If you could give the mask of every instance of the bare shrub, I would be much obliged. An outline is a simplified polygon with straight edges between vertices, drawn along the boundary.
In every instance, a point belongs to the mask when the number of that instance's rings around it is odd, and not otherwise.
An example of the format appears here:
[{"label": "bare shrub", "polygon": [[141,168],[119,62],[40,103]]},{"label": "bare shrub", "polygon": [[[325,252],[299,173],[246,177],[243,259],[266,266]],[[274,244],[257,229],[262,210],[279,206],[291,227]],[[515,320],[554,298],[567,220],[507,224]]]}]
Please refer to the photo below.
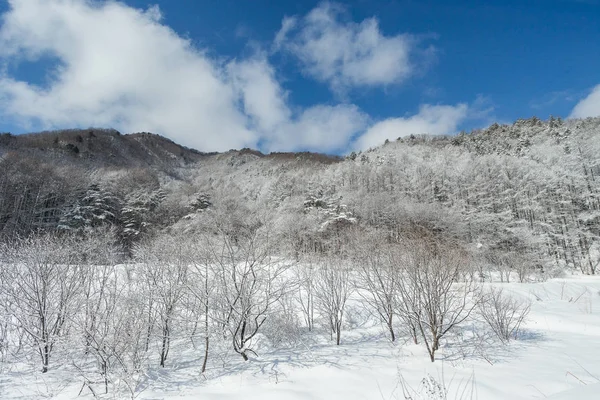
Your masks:
[{"label": "bare shrub", "polygon": [[504,294],[502,289],[492,288],[483,298],[479,305],[479,312],[481,316],[494,333],[502,342],[506,343],[511,339],[516,338],[521,325],[526,318],[530,310],[531,305],[528,301],[507,296]]},{"label": "bare shrub", "polygon": [[[456,382],[453,380],[446,382],[443,375],[438,379],[428,374],[420,381],[419,386],[415,388],[408,384],[400,372],[398,375],[399,380],[398,385],[402,392],[401,397],[399,394],[395,396],[397,399],[414,400],[440,400],[455,399],[459,400],[476,398],[476,387],[474,374],[466,380]],[[450,395],[452,391],[454,396]]]},{"label": "bare shrub", "polygon": [[300,343],[302,334],[302,330],[300,319],[295,311],[294,298],[290,293],[281,299],[276,310],[273,311],[269,319],[263,328],[263,335],[270,340],[270,344],[278,348],[288,345],[294,345]]}]

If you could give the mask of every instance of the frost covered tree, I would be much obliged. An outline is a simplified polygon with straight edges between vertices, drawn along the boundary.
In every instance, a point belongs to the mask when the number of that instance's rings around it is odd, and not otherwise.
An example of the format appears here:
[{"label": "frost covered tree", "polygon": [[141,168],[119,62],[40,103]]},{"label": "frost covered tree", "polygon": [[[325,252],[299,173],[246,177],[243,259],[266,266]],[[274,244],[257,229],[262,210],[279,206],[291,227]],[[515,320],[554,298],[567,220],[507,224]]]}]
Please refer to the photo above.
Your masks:
[{"label": "frost covered tree", "polygon": [[398,294],[398,286],[402,278],[402,266],[396,265],[395,246],[385,241],[385,237],[379,234],[372,234],[368,237],[363,237],[356,251],[357,275],[356,284],[360,295],[368,306],[375,312],[386,326],[392,342],[396,341],[395,322],[395,317],[400,315],[400,298]]},{"label": "frost covered tree", "polygon": [[66,209],[59,222],[58,228],[64,230],[74,230],[81,231],[87,228],[94,228],[104,224],[115,224],[119,217],[119,211],[121,206],[119,198],[109,191],[102,188],[97,184],[91,184],[76,200],[74,204]]},{"label": "frost covered tree", "polygon": [[121,239],[126,249],[132,249],[133,244],[142,238],[144,233],[148,231],[152,223],[152,214],[163,200],[165,195],[163,191],[159,190],[151,192],[140,191],[130,194],[126,199],[121,210],[121,215],[120,219],[121,225]]},{"label": "frost covered tree", "polygon": [[[97,368],[96,375],[86,370],[85,358],[78,367],[83,371],[84,383],[82,390],[86,387],[96,396],[97,392],[96,384],[101,384],[104,393],[108,393],[112,390],[116,396],[121,396],[124,389],[133,399],[140,390],[140,383],[148,363],[148,352],[145,347],[147,330],[146,320],[147,308],[145,302],[140,300],[141,290],[134,271],[125,271],[115,266],[106,265],[99,268],[96,276],[100,279],[97,283],[97,290],[88,300],[95,311],[94,324],[90,325],[81,324],[86,336],[86,344],[87,354],[95,359]],[[95,378],[99,374],[100,380]]]},{"label": "frost covered tree", "polygon": [[47,372],[50,366],[51,358],[60,338],[64,336],[73,316],[77,313],[79,292],[83,281],[84,274],[79,256],[73,253],[74,239],[67,237],[56,237],[49,234],[35,238],[27,239],[3,246],[2,252],[8,255],[9,262],[2,265],[3,285],[2,294],[8,301],[9,311],[19,329],[23,331],[40,358],[42,372]]},{"label": "frost covered tree", "polygon": [[160,366],[164,368],[169,352],[173,329],[180,304],[185,295],[188,282],[188,273],[190,258],[187,250],[186,244],[181,237],[169,235],[161,235],[151,240],[137,246],[134,250],[134,258],[144,266],[143,272],[149,292],[153,292],[154,309],[158,318],[160,333]]},{"label": "frost covered tree", "polygon": [[335,341],[336,345],[341,345],[341,334],[346,308],[347,302],[353,291],[353,286],[351,280],[351,267],[347,261],[336,257],[337,258],[323,258],[316,273],[315,284],[315,304],[320,314],[327,320],[332,336],[335,335]]}]

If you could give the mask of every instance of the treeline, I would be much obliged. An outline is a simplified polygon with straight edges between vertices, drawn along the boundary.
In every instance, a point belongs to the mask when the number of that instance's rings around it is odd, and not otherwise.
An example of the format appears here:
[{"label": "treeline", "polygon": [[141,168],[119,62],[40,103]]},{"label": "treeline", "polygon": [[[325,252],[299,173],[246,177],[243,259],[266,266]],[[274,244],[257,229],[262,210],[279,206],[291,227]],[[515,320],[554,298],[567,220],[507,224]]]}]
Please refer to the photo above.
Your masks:
[{"label": "treeline", "polygon": [[418,137],[404,139],[358,155],[349,165],[339,165],[330,180],[348,204],[354,204],[374,224],[387,224],[393,217],[393,207],[389,204],[400,203],[436,204],[461,218],[464,223],[469,242],[493,253],[496,264],[510,258],[535,257],[541,268],[572,268],[594,275],[600,262],[600,139],[600,119],[561,121],[555,118],[545,122],[534,119],[517,121],[514,125],[494,125],[483,131],[446,138]]},{"label": "treeline", "polygon": [[28,158],[23,159],[16,155],[9,155],[0,160],[0,240],[6,241],[38,234],[57,233],[83,233],[98,229],[112,227],[117,232],[122,248],[128,252],[135,240],[153,227],[163,227],[181,217],[184,211],[163,206],[166,195],[161,191],[158,175],[150,169],[112,170],[89,171],[73,166],[57,167]]},{"label": "treeline", "polygon": [[[262,204],[278,217],[295,219],[299,237],[326,230],[327,226],[359,223],[387,229],[393,237],[403,209],[429,206],[439,214],[453,215],[466,245],[479,246],[495,264],[513,268],[517,265],[534,264],[541,270],[558,270],[569,268],[595,274],[600,260],[600,119],[543,121],[533,118],[508,125],[493,125],[487,129],[450,137],[410,136],[361,153],[352,153],[343,161],[318,155],[285,153],[266,156],[246,149],[219,154],[185,153],[186,149],[169,150],[166,158],[156,158],[161,146],[176,146],[170,141],[161,142],[156,135],[139,134],[133,141],[147,140],[143,146],[127,153],[128,165],[98,164],[89,160],[104,159],[112,147],[99,146],[100,151],[87,157],[58,155],[50,150],[32,155],[25,149],[46,147],[36,144],[36,134],[23,140],[27,145],[0,147],[0,240],[46,232],[81,232],[111,225],[118,232],[124,255],[131,255],[132,243],[170,227],[194,232],[194,214],[230,195],[250,204]],[[115,133],[78,131],[41,135],[42,143],[57,141],[62,146],[80,138],[88,150],[94,147],[97,139],[107,143],[129,136]],[[197,157],[191,162],[181,160],[167,165],[166,159],[177,160],[176,151]],[[320,242],[305,239],[302,246],[320,247]]]}]

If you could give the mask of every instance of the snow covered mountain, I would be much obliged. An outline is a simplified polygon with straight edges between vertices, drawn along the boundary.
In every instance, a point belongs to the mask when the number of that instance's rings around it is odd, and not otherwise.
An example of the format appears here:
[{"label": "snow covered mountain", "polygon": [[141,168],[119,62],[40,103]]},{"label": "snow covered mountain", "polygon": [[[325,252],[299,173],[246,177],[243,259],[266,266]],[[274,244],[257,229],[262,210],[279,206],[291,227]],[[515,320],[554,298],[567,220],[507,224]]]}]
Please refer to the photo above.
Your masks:
[{"label": "snow covered mountain", "polygon": [[335,221],[347,220],[367,226],[397,229],[402,220],[413,219],[439,225],[466,243],[482,245],[492,253],[512,248],[535,249],[534,263],[547,268],[564,264],[591,273],[597,268],[600,242],[600,118],[564,121],[553,118],[545,122],[534,118],[508,125],[493,124],[488,129],[446,137],[420,135],[402,138],[373,149],[341,157],[310,153],[274,153],[266,155],[250,149],[208,154],[185,148],[159,136],[145,133],[125,135],[109,130],[73,130],[14,136],[3,134],[0,138],[0,236],[8,238],[33,232],[113,226],[125,237],[124,231],[136,233],[123,245],[172,226],[192,229],[198,196],[210,198],[213,207],[233,197],[250,207],[267,207],[283,220],[293,214],[310,231],[318,232]]}]

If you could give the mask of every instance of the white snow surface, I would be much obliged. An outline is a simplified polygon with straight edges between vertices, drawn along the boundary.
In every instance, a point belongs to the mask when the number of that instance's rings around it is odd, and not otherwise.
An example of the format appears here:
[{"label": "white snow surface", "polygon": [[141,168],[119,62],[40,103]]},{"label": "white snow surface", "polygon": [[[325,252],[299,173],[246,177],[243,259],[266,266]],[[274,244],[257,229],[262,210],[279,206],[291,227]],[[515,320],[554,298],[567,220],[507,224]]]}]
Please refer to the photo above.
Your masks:
[{"label": "white snow surface", "polygon": [[[495,342],[486,347],[468,325],[442,345],[435,363],[431,363],[424,348],[402,338],[394,345],[388,340],[385,329],[356,304],[352,304],[340,347],[330,341],[327,333],[306,333],[296,344],[276,348],[266,340],[255,344],[258,355],[247,362],[224,348],[215,348],[206,374],[201,376],[202,344],[196,351],[182,350],[175,344],[167,368],[153,367],[140,382],[136,395],[137,399],[258,399],[262,400],[297,399],[442,399],[586,399],[600,399],[600,277],[573,276],[541,283],[522,283],[496,284],[512,295],[529,298],[532,302],[531,312],[518,340],[505,345]],[[78,397],[83,377],[67,365],[42,374],[24,360],[22,365],[3,365],[0,376],[0,399],[25,399],[48,398],[58,399],[93,398],[92,392],[84,389]],[[98,396],[102,398],[126,398],[124,393]],[[436,385],[446,387],[446,397],[442,396]]]}]

